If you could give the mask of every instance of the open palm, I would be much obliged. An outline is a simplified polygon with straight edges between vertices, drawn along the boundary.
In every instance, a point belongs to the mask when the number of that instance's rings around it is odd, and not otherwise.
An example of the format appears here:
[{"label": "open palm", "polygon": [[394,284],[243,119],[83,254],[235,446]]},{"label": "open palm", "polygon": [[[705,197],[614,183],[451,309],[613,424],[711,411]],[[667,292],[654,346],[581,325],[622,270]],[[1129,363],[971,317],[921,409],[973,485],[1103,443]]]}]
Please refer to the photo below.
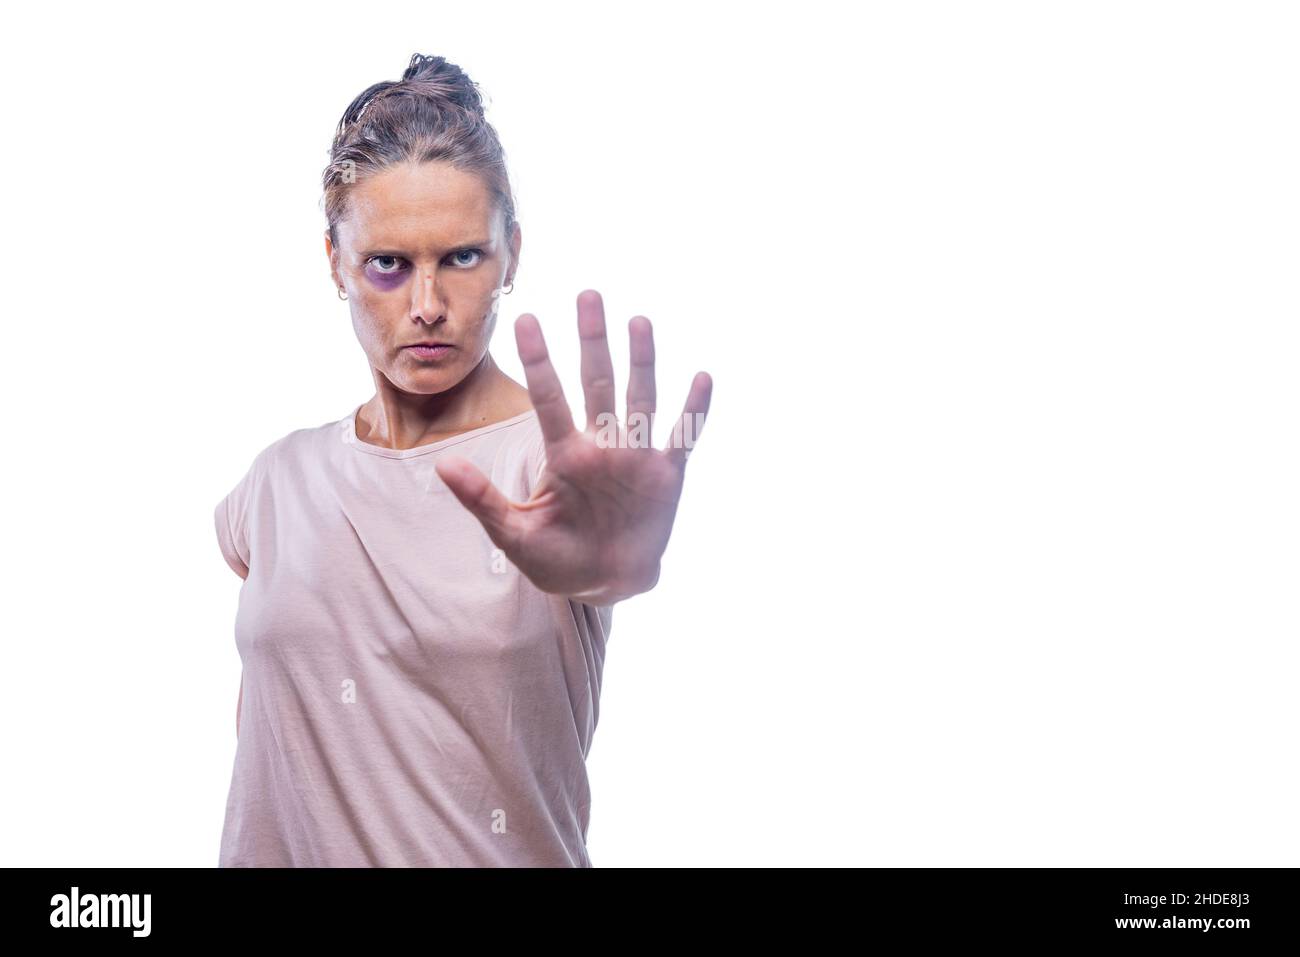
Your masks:
[{"label": "open palm", "polygon": [[545,442],[547,464],[531,497],[526,502],[511,502],[474,466],[463,458],[444,458],[434,467],[462,504],[478,518],[490,538],[539,589],[593,604],[609,604],[651,589],[658,580],[661,557],[671,534],[691,445],[702,429],[711,398],[712,379],[703,371],[695,376],[682,414],[663,450],[650,445],[656,400],[653,335],[649,320],[639,315],[629,322],[630,360],[626,423],[616,419],[614,378],[601,296],[595,290],[585,290],[577,298],[582,380],[587,416],[586,430],[577,430],[535,316],[524,313],[515,323],[515,333],[530,395]]}]

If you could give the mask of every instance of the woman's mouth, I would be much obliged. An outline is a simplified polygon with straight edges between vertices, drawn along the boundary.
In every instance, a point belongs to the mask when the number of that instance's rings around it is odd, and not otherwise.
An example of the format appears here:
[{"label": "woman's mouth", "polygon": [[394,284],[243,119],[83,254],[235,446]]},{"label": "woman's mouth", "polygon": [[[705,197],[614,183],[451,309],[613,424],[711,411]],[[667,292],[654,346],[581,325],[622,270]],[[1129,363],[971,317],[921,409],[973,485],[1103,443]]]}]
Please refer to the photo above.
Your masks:
[{"label": "woman's mouth", "polygon": [[454,347],[449,344],[439,343],[435,344],[415,344],[404,347],[404,350],[417,358],[424,360],[438,359],[450,353]]}]

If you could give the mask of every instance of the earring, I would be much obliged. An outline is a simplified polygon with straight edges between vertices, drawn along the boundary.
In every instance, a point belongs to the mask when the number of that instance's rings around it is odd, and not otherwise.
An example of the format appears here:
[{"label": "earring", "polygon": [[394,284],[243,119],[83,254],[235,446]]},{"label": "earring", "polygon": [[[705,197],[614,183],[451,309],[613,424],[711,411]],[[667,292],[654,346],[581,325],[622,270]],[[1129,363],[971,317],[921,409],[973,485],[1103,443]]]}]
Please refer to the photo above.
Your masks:
[{"label": "earring", "polygon": [[340,300],[347,300],[347,296],[345,291],[345,287],[340,286],[337,293]]},{"label": "earring", "polygon": [[508,289],[503,289],[501,294],[508,294],[513,291],[514,282],[511,279],[510,285]]}]

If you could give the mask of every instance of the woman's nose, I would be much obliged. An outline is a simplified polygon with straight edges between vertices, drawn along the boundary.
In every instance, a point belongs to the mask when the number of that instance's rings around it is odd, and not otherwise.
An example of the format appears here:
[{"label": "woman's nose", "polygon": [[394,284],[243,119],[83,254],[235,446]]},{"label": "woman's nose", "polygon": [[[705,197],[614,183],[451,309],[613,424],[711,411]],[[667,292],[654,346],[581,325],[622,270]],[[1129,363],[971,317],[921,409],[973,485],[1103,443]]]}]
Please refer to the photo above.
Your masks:
[{"label": "woman's nose", "polygon": [[431,268],[419,271],[412,292],[412,316],[432,323],[442,316],[444,306],[438,286],[436,270]]}]

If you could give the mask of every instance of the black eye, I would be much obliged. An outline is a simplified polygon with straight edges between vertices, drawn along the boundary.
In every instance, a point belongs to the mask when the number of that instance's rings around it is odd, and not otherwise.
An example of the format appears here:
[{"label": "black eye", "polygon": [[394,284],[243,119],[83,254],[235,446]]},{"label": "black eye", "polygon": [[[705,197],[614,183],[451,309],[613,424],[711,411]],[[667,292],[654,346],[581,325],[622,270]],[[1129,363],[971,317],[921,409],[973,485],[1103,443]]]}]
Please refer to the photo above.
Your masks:
[{"label": "black eye", "polygon": [[[388,255],[372,256],[367,262],[376,264],[376,271],[382,274],[387,274],[397,271],[396,264],[400,262],[399,257]],[[392,268],[387,268],[381,263],[390,262],[394,264]]]}]

